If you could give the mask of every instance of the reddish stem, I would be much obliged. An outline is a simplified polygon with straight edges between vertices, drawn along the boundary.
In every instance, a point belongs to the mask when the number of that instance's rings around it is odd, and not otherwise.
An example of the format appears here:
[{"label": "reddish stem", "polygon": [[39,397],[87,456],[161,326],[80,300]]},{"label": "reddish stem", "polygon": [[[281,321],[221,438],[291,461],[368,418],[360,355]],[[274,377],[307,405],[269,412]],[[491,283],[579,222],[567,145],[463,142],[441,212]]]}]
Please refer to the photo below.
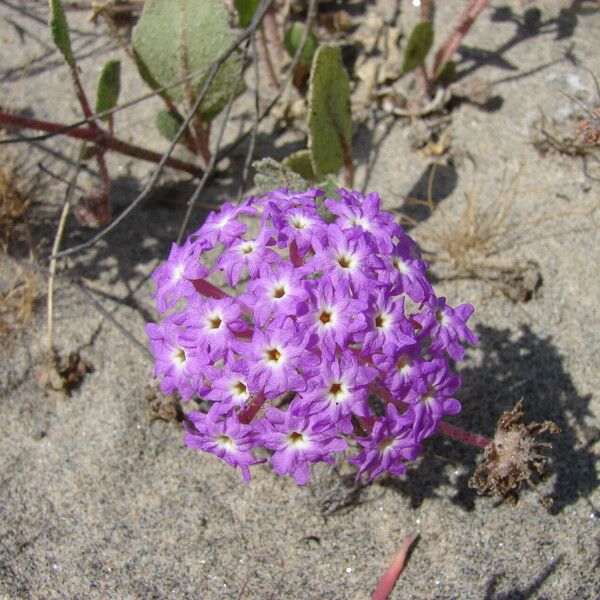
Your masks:
[{"label": "reddish stem", "polygon": [[217,299],[220,299],[232,296],[223,291],[207,281],[203,279],[197,279],[195,280],[190,280],[193,285],[197,291],[205,296]]},{"label": "reddish stem", "polygon": [[485,449],[488,445],[492,443],[492,440],[480,435],[462,429],[443,421],[439,423],[438,432],[447,437],[454,439],[481,449]]},{"label": "reddish stem", "polygon": [[[88,128],[73,128],[61,132],[66,136],[91,142],[105,149],[115,151],[122,154],[158,164],[163,157],[158,153],[130,144],[101,131],[94,131]],[[0,126],[5,125],[13,127],[22,127],[30,129],[36,129],[48,132],[62,131],[66,126],[62,124],[44,121],[0,111]],[[191,163],[174,158],[170,158],[166,161],[166,165],[178,170],[186,172],[196,176],[202,176],[203,171]]]},{"label": "reddish stem", "polygon": [[490,0],[471,0],[459,17],[457,22],[453,29],[436,54],[431,74],[431,79],[435,79],[436,75],[443,64],[450,59],[477,18],[483,9],[489,4]]},{"label": "reddish stem", "polygon": [[258,36],[260,53],[263,61],[264,61],[270,81],[271,85],[276,88],[279,86],[278,79],[274,69],[268,47],[266,42],[264,30],[262,26],[258,29]]},{"label": "reddish stem", "polygon": [[258,412],[262,407],[266,401],[265,395],[260,391],[250,402],[247,408],[239,413],[238,415],[240,423],[247,424],[251,422]]},{"label": "reddish stem", "polygon": [[290,255],[290,259],[294,267],[300,267],[303,263],[303,259],[299,256],[297,244],[295,240],[293,240],[290,245],[289,250]]},{"label": "reddish stem", "polygon": [[400,574],[403,570],[405,566],[408,553],[412,545],[419,535],[411,532],[404,540],[400,548],[393,558],[387,569],[380,579],[376,588],[371,597],[371,600],[386,600],[392,591]]},{"label": "reddish stem", "polygon": [[275,16],[275,2],[269,7],[263,19],[265,31],[267,37],[274,47],[279,61],[283,60],[285,53],[285,49],[280,36]]}]

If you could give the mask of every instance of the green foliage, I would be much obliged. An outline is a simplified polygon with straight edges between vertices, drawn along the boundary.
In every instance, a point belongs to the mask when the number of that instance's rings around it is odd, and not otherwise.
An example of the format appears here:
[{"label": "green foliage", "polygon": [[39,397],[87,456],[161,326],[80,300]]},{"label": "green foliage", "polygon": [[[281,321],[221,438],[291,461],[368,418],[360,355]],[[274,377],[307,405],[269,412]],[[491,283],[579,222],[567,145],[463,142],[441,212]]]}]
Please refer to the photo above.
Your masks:
[{"label": "green foliage", "polygon": [[[96,99],[95,111],[98,113],[114,108],[117,103],[120,91],[120,61],[116,60],[109,60],[104,66],[102,70],[98,81]],[[102,119],[108,119],[112,115],[107,115]]]},{"label": "green foliage", "polygon": [[[286,30],[284,37],[284,46],[291,57],[294,57],[299,48],[306,31],[306,26],[301,23],[294,23]],[[310,64],[318,46],[318,39],[312,31],[309,31],[303,48],[299,56],[299,63]]]},{"label": "green foliage", "polygon": [[[155,125],[160,134],[170,142],[174,139],[183,123],[183,119],[179,114],[169,110],[163,109],[158,112],[155,118]],[[178,141],[182,143],[186,142],[183,135]]]},{"label": "green foliage", "polygon": [[254,161],[252,165],[256,171],[254,182],[260,193],[265,193],[281,187],[286,187],[295,191],[301,191],[309,188],[309,183],[291,168],[270,158]]},{"label": "green foliage", "polygon": [[350,102],[349,79],[343,65],[340,47],[324,45],[319,47],[313,59],[309,85],[308,106],[309,146],[313,171],[319,179],[330,173],[337,173],[343,165],[352,160],[351,148],[352,128]]},{"label": "green foliage", "polygon": [[53,40],[56,46],[63,55],[70,68],[75,68],[75,59],[72,50],[68,26],[61,0],[50,0],[50,9],[51,13],[49,23],[51,30]]},{"label": "green foliage", "polygon": [[315,181],[316,177],[311,162],[311,155],[309,150],[301,150],[288,156],[283,160],[283,164],[288,167],[289,167],[307,181]]},{"label": "green foliage", "polygon": [[253,18],[260,3],[260,0],[234,0],[234,6],[238,14],[240,27],[245,28],[249,25]]},{"label": "green foliage", "polygon": [[[234,41],[234,35],[228,24],[228,13],[222,0],[146,0],[141,17],[133,33],[133,47],[140,74],[151,87],[156,88],[174,83],[189,73],[201,72],[190,81],[167,90],[164,95],[175,101],[184,99],[184,86],[188,86],[194,97],[200,92],[212,62],[220,56]],[[239,54],[235,53],[221,65],[200,107],[200,114],[205,121],[211,121],[225,105],[232,93],[241,93],[241,89],[233,90],[241,68]]]},{"label": "green foliage", "polygon": [[456,77],[456,64],[453,60],[449,60],[442,64],[438,70],[435,76],[435,80],[443,85],[448,85],[454,81]]},{"label": "green foliage", "polygon": [[404,59],[402,69],[403,73],[409,72],[419,66],[424,64],[427,55],[433,44],[434,35],[433,26],[430,21],[421,21],[416,24],[409,37],[405,51]]}]

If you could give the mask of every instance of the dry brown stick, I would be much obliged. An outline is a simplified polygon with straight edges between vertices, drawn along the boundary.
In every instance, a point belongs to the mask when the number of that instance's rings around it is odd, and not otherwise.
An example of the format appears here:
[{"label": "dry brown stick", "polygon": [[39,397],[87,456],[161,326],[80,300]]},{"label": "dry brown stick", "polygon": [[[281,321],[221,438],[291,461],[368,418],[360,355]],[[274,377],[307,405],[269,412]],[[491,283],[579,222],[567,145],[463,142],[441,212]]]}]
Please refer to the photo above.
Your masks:
[{"label": "dry brown stick", "polygon": [[[76,183],[79,176],[82,161],[81,154],[82,146],[79,151],[79,157],[75,168],[75,172],[69,183],[64,199],[63,206],[52,249],[52,255],[55,256],[59,250],[70,207],[73,194],[76,188]],[[47,299],[47,349],[49,358],[53,358],[53,327],[54,297],[54,286],[57,264],[57,259],[53,258],[50,262],[49,271]]]}]

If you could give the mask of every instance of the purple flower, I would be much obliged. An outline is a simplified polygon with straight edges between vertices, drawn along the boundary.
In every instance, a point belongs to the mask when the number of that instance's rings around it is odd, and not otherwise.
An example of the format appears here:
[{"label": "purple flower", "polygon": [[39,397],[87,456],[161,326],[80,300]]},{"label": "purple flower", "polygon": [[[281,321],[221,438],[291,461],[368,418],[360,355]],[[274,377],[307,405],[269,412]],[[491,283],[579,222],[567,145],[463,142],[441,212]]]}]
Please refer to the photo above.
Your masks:
[{"label": "purple flower", "polygon": [[249,368],[248,379],[253,389],[262,389],[267,398],[272,399],[288,391],[303,391],[306,387],[306,380],[303,371],[309,370],[315,367],[320,361],[319,357],[310,351],[315,342],[304,328],[300,326],[290,317],[276,319],[269,324],[264,332],[256,327],[251,343],[237,345],[241,353],[245,353],[248,358]]},{"label": "purple flower", "polygon": [[268,407],[265,412],[266,418],[262,419],[256,423],[256,429],[259,439],[265,447],[274,451],[271,461],[275,471],[279,475],[290,474],[300,486],[308,482],[310,475],[309,462],[323,462],[333,463],[333,459],[329,454],[344,451],[347,446],[346,441],[337,436],[337,432],[331,424],[309,417],[296,417],[289,411],[285,412],[273,407]]},{"label": "purple flower", "polygon": [[257,439],[252,427],[240,423],[236,415],[232,414],[221,419],[199,412],[190,412],[187,416],[188,423],[184,423],[188,432],[184,439],[184,443],[190,448],[212,453],[234,467],[239,467],[245,482],[248,483],[251,478],[248,466],[265,462],[255,460],[251,453],[251,449],[257,445]]},{"label": "purple flower", "polygon": [[180,328],[170,320],[165,320],[162,324],[158,325],[151,323],[147,324],[146,330],[150,340],[150,349],[155,358],[154,378],[163,375],[160,385],[161,391],[168,394],[178,391],[184,400],[189,400],[202,384],[199,380],[201,371],[210,364],[208,356],[202,349],[194,347],[188,348],[181,341],[181,335]]},{"label": "purple flower", "polygon": [[215,265],[215,269],[224,270],[229,285],[233,286],[237,284],[240,278],[243,268],[246,267],[251,278],[258,278],[261,265],[265,263],[275,264],[281,261],[281,257],[267,246],[276,244],[269,230],[263,230],[255,240],[247,240],[239,239],[232,244],[221,256]]},{"label": "purple flower", "polygon": [[370,292],[377,283],[377,279],[373,275],[373,270],[383,268],[383,262],[374,254],[373,250],[368,244],[364,235],[355,229],[343,230],[336,224],[330,224],[327,228],[325,237],[326,243],[318,238],[314,238],[313,245],[315,252],[315,256],[310,263],[315,271],[324,271],[326,276],[334,283],[340,282],[351,284],[354,291],[366,285]]},{"label": "purple flower", "polygon": [[343,229],[359,227],[368,234],[368,239],[373,239],[375,247],[378,251],[388,253],[392,251],[392,243],[394,236],[401,236],[403,232],[401,227],[397,224],[394,217],[391,213],[380,210],[381,197],[376,193],[371,193],[365,196],[355,191],[350,192],[343,189],[338,189],[342,201],[326,200],[325,205],[330,212],[338,216],[336,223]]},{"label": "purple flower", "polygon": [[342,354],[340,359],[325,360],[321,362],[319,374],[311,380],[312,384],[308,390],[295,398],[290,409],[293,414],[301,416],[314,415],[329,422],[339,430],[347,434],[351,433],[353,428],[350,415],[355,414],[361,417],[369,417],[371,413],[367,402],[368,390],[368,384],[374,380],[378,373],[376,369],[359,364],[352,351],[346,350]]},{"label": "purple flower", "polygon": [[414,330],[405,315],[403,297],[394,300],[392,296],[379,288],[371,297],[369,310],[366,318],[368,327],[361,337],[363,355],[370,355],[380,350],[384,345],[400,347],[404,347],[415,342],[413,336]]},{"label": "purple flower", "polygon": [[412,256],[409,249],[403,244],[397,244],[394,247],[390,256],[386,259],[388,263],[388,268],[385,274],[385,281],[392,286],[391,294],[396,295],[406,293],[415,303],[421,303],[429,298],[433,293],[432,287],[428,281],[426,275],[427,264],[426,262]]},{"label": "purple flower", "polygon": [[[449,359],[460,360],[464,354],[462,344],[478,342],[466,324],[474,308],[465,303],[453,309],[435,294],[427,278],[427,268],[415,243],[382,207],[379,195],[338,189],[339,200],[325,199],[322,190],[294,191],[282,188],[257,197],[249,197],[237,206],[227,203],[207,217],[205,224],[181,246],[173,245],[168,260],[154,272],[156,309],[173,313],[146,327],[162,391],[170,393],[178,390],[186,400],[196,393],[210,404],[206,414],[193,413],[188,425],[187,445],[215,453],[233,466],[239,466],[248,481],[253,447],[262,446],[273,451],[272,463],[278,475],[291,474],[299,484],[307,483],[310,462],[332,462],[333,453],[346,449],[346,439],[357,440],[363,449],[350,460],[371,479],[384,470],[398,475],[405,471],[405,462],[417,458],[423,440],[438,430],[441,419],[460,410],[460,403],[453,396],[461,381],[449,368]],[[385,404],[385,415],[376,417],[372,392]],[[235,292],[217,288],[215,283],[224,279]],[[254,222],[251,240],[246,223],[250,217]],[[355,438],[361,426],[368,432],[364,437]]]},{"label": "purple flower", "polygon": [[478,341],[477,336],[465,325],[475,309],[469,304],[462,304],[454,308],[447,305],[443,296],[439,298],[431,300],[425,312],[415,315],[414,318],[422,327],[421,337],[428,336],[432,339],[430,351],[435,353],[444,350],[455,360],[462,360],[464,356],[464,349],[460,343],[462,341],[475,345]]},{"label": "purple flower", "polygon": [[245,409],[250,399],[251,393],[257,390],[252,390],[248,381],[248,366],[247,361],[239,360],[227,360],[223,369],[218,371],[218,375],[214,379],[212,388],[206,394],[206,398],[214,402],[210,412],[216,414],[225,414],[235,409]]},{"label": "purple flower", "polygon": [[389,390],[392,396],[402,402],[407,395],[422,379],[421,366],[425,361],[422,356],[420,347],[416,341],[412,343],[403,347],[392,345],[386,346],[381,354],[375,354],[373,357],[373,362],[383,374],[385,387]]},{"label": "purple flower", "polygon": [[229,203],[224,203],[219,212],[211,212],[200,229],[190,236],[192,238],[198,238],[206,243],[208,248],[214,248],[218,239],[224,246],[229,247],[234,241],[245,233],[247,229],[246,225],[238,221],[237,217],[243,214],[255,214],[257,210],[248,205],[236,206]]},{"label": "purple flower", "polygon": [[289,262],[273,267],[264,264],[260,270],[260,277],[250,282],[243,300],[245,304],[255,307],[253,313],[255,324],[261,328],[272,314],[286,315],[295,314],[299,304],[307,298],[308,293],[302,279],[304,273],[302,269],[295,269]]},{"label": "purple flower", "polygon": [[301,206],[294,208],[289,208],[282,210],[273,206],[270,213],[273,225],[278,232],[278,247],[283,248],[288,246],[293,242],[295,242],[299,257],[303,257],[311,247],[314,239],[321,239],[326,232],[326,228],[320,216],[315,208],[308,206]]},{"label": "purple flower", "polygon": [[187,327],[182,337],[183,342],[189,347],[197,346],[207,351],[214,360],[220,358],[228,347],[236,341],[235,332],[247,329],[246,324],[241,320],[242,312],[238,302],[232,298],[215,299],[196,296],[191,300],[186,323]]},{"label": "purple flower", "polygon": [[363,449],[357,456],[350,457],[348,461],[360,467],[356,477],[357,482],[363,473],[369,472],[369,482],[382,472],[387,471],[394,475],[403,475],[406,471],[405,460],[411,461],[416,459],[420,452],[420,446],[413,433],[411,419],[405,414],[399,416],[397,408],[390,402],[386,407],[385,416],[377,418],[370,434],[365,437],[357,437],[356,439]]},{"label": "purple flower", "polygon": [[412,419],[415,436],[419,441],[433,434],[437,428],[444,414],[457,414],[461,409],[460,401],[450,396],[459,388],[461,382],[460,377],[451,373],[447,363],[443,358],[437,358],[430,362],[426,362],[421,365],[421,371],[423,378],[419,386],[415,386],[405,400],[410,405],[406,415]]},{"label": "purple flower", "polygon": [[203,246],[197,243],[193,243],[188,239],[182,247],[172,244],[170,253],[167,261],[153,272],[152,277],[156,282],[156,291],[154,296],[157,301],[157,309],[161,313],[174,307],[178,300],[183,297],[189,298],[196,294],[195,289],[190,280],[205,278],[208,274],[208,270],[199,261],[199,256]]},{"label": "purple flower", "polygon": [[335,351],[335,345],[344,346],[355,333],[363,331],[366,327],[366,320],[364,314],[367,307],[365,302],[355,299],[350,294],[347,286],[342,281],[336,286],[328,279],[324,277],[310,288],[311,297],[299,309],[300,320],[310,332],[317,335],[322,345],[321,349],[329,353]]}]

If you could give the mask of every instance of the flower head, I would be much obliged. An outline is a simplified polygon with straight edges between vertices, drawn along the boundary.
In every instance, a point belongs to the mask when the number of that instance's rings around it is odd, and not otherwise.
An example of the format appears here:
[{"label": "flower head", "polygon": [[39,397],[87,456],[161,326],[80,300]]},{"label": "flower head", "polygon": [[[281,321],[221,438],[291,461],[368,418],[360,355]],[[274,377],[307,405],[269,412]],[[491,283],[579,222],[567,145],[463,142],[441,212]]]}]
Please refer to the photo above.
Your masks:
[{"label": "flower head", "polygon": [[155,377],[161,378],[161,389],[167,393],[178,391],[185,401],[199,395],[210,404],[206,412],[190,412],[185,441],[191,447],[211,452],[241,470],[247,481],[255,447],[262,446],[272,453],[271,462],[278,475],[290,474],[299,485],[308,482],[311,462],[332,462],[336,453],[344,451],[350,443],[363,449],[349,460],[371,479],[384,471],[397,475],[404,473],[406,462],[416,459],[424,440],[438,431],[442,418],[460,411],[461,405],[454,396],[461,379],[452,372],[451,361],[464,358],[463,344],[478,341],[466,324],[472,312],[472,305],[447,306],[445,298],[438,298],[427,278],[427,263],[421,259],[416,244],[396,222],[393,215],[381,209],[380,196],[339,189],[337,199],[324,199],[324,191],[314,188],[301,193],[284,188],[234,204],[225,203],[220,211],[211,213],[204,224],[180,246],[173,245],[167,261],[154,272],[158,312],[172,311],[159,323],[146,326],[155,360]]}]

